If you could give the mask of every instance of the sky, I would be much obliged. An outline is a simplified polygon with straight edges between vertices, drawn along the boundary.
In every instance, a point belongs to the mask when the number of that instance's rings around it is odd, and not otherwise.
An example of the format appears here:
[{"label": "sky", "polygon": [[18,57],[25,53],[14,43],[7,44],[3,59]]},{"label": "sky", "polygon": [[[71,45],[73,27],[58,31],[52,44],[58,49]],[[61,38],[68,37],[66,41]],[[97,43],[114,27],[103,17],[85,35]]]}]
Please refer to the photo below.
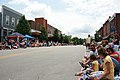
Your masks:
[{"label": "sky", "polygon": [[87,38],[89,34],[92,36],[94,36],[95,32],[100,29],[107,19],[115,13],[120,13],[120,0],[0,0],[0,6],[3,5],[5,5],[25,15],[26,19],[30,20],[34,20],[34,18],[38,18],[43,17],[46,19],[47,19],[48,23],[49,24],[58,29],[62,31],[62,33],[68,35],[72,35],[72,37]]}]

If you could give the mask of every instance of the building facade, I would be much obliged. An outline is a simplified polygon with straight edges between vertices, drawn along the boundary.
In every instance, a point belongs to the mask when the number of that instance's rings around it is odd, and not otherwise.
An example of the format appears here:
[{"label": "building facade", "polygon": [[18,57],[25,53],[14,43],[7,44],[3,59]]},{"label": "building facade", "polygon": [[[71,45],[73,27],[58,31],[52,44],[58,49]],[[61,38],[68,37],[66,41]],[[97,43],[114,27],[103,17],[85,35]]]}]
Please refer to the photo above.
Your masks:
[{"label": "building facade", "polygon": [[41,26],[45,27],[46,30],[48,30],[47,20],[43,18],[35,18],[35,22],[40,24]]},{"label": "building facade", "polygon": [[98,30],[98,34],[102,36],[103,38],[103,27],[102,27]]},{"label": "building facade", "polygon": [[9,34],[11,34],[14,30],[15,32],[16,25],[18,24],[19,20],[21,17],[22,16],[24,16],[22,14],[4,5],[2,5],[2,8],[0,16],[0,25],[1,23],[0,30],[0,41],[4,41],[3,40],[5,37],[6,36]]},{"label": "building facade", "polygon": [[32,20],[28,20],[31,30],[32,35],[35,36],[39,36],[41,32],[41,28],[42,28],[40,24]]},{"label": "building facade", "polygon": [[[35,18],[35,21],[31,20],[28,20],[29,24],[30,24],[30,28],[38,31],[41,31],[41,29],[43,26],[46,30],[48,34],[48,38],[49,38],[53,37],[54,31],[57,29],[58,31],[59,36],[62,32],[59,30],[46,22],[48,21],[42,17],[43,18]],[[37,34],[38,33],[34,34],[37,35]],[[39,35],[38,34],[38,36],[39,36]]]},{"label": "building facade", "polygon": [[[20,13],[4,5],[3,4],[1,9],[0,16],[0,42],[4,40],[6,38],[4,37],[10,34],[15,31],[16,27],[16,26],[19,22],[19,19],[24,15]],[[28,20],[28,22],[29,22],[32,34],[32,35],[39,36],[41,32],[41,28],[44,27],[45,27],[45,28],[48,33],[48,37],[49,37],[53,36],[55,29],[59,30],[58,31],[58,34],[61,34],[61,31],[56,28],[48,24],[46,19],[42,18],[35,18],[35,21],[31,20]]]},{"label": "building facade", "polygon": [[120,13],[115,13],[112,17],[111,15],[99,30],[98,29],[98,34],[102,36],[103,39],[106,39],[112,37],[117,34],[117,36],[118,34],[120,39]]},{"label": "building facade", "polygon": [[49,24],[48,23],[48,28],[47,33],[48,31],[48,37],[53,37],[54,31],[57,29],[58,31],[59,36],[61,34],[63,33],[61,31],[56,28],[52,26]]}]

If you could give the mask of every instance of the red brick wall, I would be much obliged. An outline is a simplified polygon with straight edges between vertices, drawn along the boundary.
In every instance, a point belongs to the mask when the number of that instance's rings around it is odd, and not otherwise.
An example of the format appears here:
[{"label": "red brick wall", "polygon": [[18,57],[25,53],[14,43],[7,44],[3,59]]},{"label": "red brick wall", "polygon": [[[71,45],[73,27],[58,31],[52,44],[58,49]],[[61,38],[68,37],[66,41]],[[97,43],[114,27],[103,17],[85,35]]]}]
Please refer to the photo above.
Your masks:
[{"label": "red brick wall", "polygon": [[116,14],[116,29],[119,36],[120,38],[120,13]]},{"label": "red brick wall", "polygon": [[35,26],[35,22],[33,20],[29,20],[28,22],[30,26],[31,29],[36,29]]},{"label": "red brick wall", "polygon": [[[119,35],[119,39],[120,37],[120,13],[115,13],[112,17],[108,17],[110,18],[103,24],[103,28],[101,27],[98,31],[99,35],[100,33],[102,37],[106,37],[107,36],[111,34],[111,37],[112,35],[117,34]],[[116,32],[115,34],[115,30],[114,32],[112,29],[112,32],[110,30],[113,26],[113,29],[115,26]],[[110,33],[112,33],[114,34],[112,34]]]},{"label": "red brick wall", "polygon": [[45,20],[45,27],[48,32],[48,27],[47,20]]},{"label": "red brick wall", "polygon": [[48,26],[47,25],[47,20],[46,20],[43,18],[35,18],[35,22],[36,22],[43,26],[44,27],[45,27],[46,31]]},{"label": "red brick wall", "polygon": [[[55,29],[58,29],[48,24],[48,33],[53,34],[54,34]],[[59,35],[62,34],[62,33],[59,29],[58,32]]]},{"label": "red brick wall", "polygon": [[31,29],[34,29],[40,31],[41,29],[41,25],[38,23],[32,20],[30,20],[28,21]]},{"label": "red brick wall", "polygon": [[106,24],[107,30],[107,35],[111,34],[110,33],[110,24],[108,20],[107,20]]},{"label": "red brick wall", "polygon": [[55,28],[52,26],[48,24],[48,31],[50,34],[54,34]]},{"label": "red brick wall", "polygon": [[103,37],[105,37],[105,25],[103,25]]}]

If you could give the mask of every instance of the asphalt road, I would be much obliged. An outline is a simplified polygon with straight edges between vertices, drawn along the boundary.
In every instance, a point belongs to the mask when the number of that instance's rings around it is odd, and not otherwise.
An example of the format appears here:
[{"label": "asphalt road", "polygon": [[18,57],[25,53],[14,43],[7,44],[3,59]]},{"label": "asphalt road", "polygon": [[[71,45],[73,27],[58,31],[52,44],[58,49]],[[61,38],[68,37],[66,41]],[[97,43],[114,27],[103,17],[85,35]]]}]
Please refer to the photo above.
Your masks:
[{"label": "asphalt road", "polygon": [[78,62],[79,61],[83,58],[83,54],[85,53],[85,47],[83,46],[61,46],[63,47],[57,46],[53,46],[55,47],[40,47],[23,49],[9,50],[0,50],[0,80],[77,80],[77,78],[73,75],[80,70],[80,66]]}]

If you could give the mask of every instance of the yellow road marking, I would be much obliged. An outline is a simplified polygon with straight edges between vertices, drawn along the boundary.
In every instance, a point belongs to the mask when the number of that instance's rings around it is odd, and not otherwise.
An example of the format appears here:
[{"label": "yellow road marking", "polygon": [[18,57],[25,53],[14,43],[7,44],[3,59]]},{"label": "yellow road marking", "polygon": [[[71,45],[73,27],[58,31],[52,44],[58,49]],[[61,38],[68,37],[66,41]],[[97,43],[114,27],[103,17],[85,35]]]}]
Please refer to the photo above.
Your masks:
[{"label": "yellow road marking", "polygon": [[22,55],[27,53],[16,53],[18,54],[13,54],[2,56],[0,56],[0,60],[1,59],[12,57]]},{"label": "yellow road marking", "polygon": [[[26,52],[24,53],[15,53],[7,55],[1,56],[0,55],[0,59],[2,59],[12,57],[23,55],[31,52]],[[39,52],[40,51],[35,51],[31,53]],[[48,50],[51,51],[53,50]],[[46,51],[46,50],[45,49],[45,51]]]}]

